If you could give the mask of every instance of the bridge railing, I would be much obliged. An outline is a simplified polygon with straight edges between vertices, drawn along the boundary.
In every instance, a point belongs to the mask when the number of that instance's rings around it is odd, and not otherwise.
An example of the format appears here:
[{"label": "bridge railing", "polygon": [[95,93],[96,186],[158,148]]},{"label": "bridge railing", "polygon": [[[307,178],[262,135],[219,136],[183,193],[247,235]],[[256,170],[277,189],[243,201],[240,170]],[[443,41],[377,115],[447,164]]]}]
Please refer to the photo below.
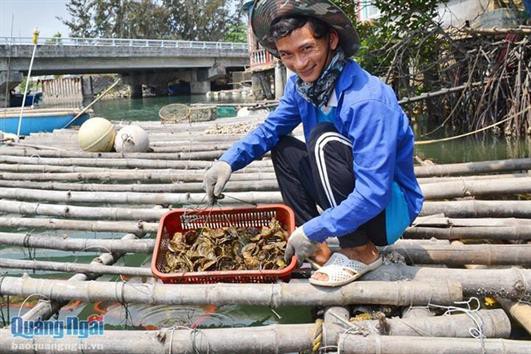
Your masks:
[{"label": "bridge railing", "polygon": [[[91,46],[122,47],[149,47],[172,48],[210,49],[222,49],[248,51],[247,43],[222,42],[200,41],[163,40],[149,39],[131,39],[109,38],[55,38],[57,37],[46,38],[40,37],[38,43],[39,45],[54,46]],[[0,44],[9,45],[32,45],[32,37],[0,37]]]}]

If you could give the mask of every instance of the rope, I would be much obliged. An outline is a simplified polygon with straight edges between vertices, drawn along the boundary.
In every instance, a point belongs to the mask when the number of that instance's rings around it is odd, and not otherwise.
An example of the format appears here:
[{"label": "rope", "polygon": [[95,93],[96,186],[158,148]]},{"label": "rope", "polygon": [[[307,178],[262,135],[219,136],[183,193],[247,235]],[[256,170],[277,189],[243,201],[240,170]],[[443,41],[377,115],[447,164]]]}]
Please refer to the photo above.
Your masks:
[{"label": "rope", "polygon": [[312,353],[318,353],[322,343],[323,326],[323,322],[325,322],[321,319],[316,319],[313,331],[313,337],[311,345]]},{"label": "rope", "polygon": [[[200,348],[197,347],[196,341],[199,335],[205,336],[203,332],[202,333],[200,329],[187,327],[185,326],[176,325],[167,329],[170,331],[170,335],[168,349],[168,354],[173,354],[173,337],[175,330],[179,329],[188,330],[190,331],[191,344],[192,348],[192,352],[195,354],[201,353]],[[210,354],[210,346],[207,340],[206,344],[207,348],[206,352]],[[164,342],[165,340],[165,333],[164,335]]]},{"label": "rope", "polygon": [[[5,301],[6,309],[6,314],[7,316],[4,315],[3,306],[0,306],[1,315],[2,319],[3,326],[7,326],[9,322],[10,314],[10,296],[6,294],[6,303]],[[4,296],[2,293],[2,285],[4,280],[8,273],[9,272],[5,272],[1,274],[0,279],[0,295],[2,299],[2,305],[4,305]]]},{"label": "rope", "polygon": [[442,142],[454,140],[462,138],[468,136],[473,135],[479,132],[484,131],[499,125],[508,121],[514,118],[531,110],[531,105],[525,109],[510,116],[498,122],[482,128],[478,129],[474,131],[455,136],[445,138],[430,140],[416,141],[414,145],[424,145]]}]

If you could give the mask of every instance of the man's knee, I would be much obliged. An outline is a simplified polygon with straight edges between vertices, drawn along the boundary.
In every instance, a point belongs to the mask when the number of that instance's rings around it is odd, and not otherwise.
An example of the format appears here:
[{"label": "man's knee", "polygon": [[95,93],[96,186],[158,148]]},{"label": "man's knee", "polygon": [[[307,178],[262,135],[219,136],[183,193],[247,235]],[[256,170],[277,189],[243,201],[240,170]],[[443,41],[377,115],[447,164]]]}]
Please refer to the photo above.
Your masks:
[{"label": "man's knee", "polygon": [[336,156],[341,155],[349,162],[351,161],[351,152],[352,144],[345,137],[338,133],[334,125],[330,123],[320,123],[311,132],[309,141],[307,145],[308,153],[313,156],[317,155],[326,157],[330,155]]},{"label": "man's knee", "polygon": [[301,154],[298,150],[304,150],[304,145],[301,141],[294,137],[289,135],[287,136],[283,136],[276,145],[271,151],[271,158],[273,163],[277,163],[281,157],[294,158]]},{"label": "man's knee", "polygon": [[318,123],[311,132],[308,144],[308,146],[313,148],[315,145],[317,141],[323,134],[328,133],[337,133],[337,131],[335,127],[332,123]]}]

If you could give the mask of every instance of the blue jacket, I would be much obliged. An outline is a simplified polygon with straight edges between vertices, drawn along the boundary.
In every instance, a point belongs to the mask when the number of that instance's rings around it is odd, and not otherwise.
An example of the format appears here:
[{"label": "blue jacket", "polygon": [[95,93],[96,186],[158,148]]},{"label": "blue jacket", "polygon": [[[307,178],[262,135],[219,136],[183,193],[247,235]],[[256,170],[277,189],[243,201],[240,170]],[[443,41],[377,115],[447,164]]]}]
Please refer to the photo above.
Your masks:
[{"label": "blue jacket", "polygon": [[[393,197],[393,187],[401,193],[406,216],[401,219],[407,219],[401,231],[413,221],[420,211],[423,201],[423,197],[415,176],[413,161],[414,137],[407,117],[399,105],[392,89],[381,81],[364,70],[354,61],[349,59],[335,85],[338,103],[336,114],[335,125],[338,132],[352,142],[353,168],[356,181],[354,191],[339,205],[326,210],[320,215],[302,225],[306,234],[312,240],[322,242],[328,237],[334,236],[339,237],[352,232],[388,207]],[[259,126],[225,152],[220,159],[229,163],[233,171],[241,169],[273,148],[281,137],[289,133],[302,122],[305,136],[308,141],[311,132],[318,122],[318,108],[307,101],[297,92],[295,85],[296,76],[291,76],[287,83],[284,94],[276,110]]]}]

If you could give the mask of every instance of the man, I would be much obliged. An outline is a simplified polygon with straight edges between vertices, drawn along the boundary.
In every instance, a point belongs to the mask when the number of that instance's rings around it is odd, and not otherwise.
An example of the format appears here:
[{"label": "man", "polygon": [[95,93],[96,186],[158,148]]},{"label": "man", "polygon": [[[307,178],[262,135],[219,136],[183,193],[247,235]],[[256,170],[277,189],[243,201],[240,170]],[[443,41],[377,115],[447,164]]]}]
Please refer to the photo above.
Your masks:
[{"label": "man", "polygon": [[[309,278],[312,284],[324,286],[342,286],[383,264],[377,247],[394,243],[418,214],[422,206],[423,198],[413,170],[413,134],[406,116],[398,104],[394,93],[390,88],[349,59],[358,49],[359,38],[347,16],[338,8],[327,0],[256,0],[252,11],[251,22],[254,33],[262,45],[281,60],[284,65],[296,74],[289,79],[278,107],[260,126],[230,148],[206,173],[204,183],[208,198],[212,203],[220,195],[232,172],[242,168],[272,149],[272,160],[284,202],[294,210],[298,228],[290,235],[285,255],[288,262],[294,254],[301,263],[306,258],[324,254],[326,263]],[[329,237],[338,237],[341,250],[327,260],[326,247],[317,247]],[[306,143],[288,134],[302,121]],[[320,215],[317,206],[324,210]]]}]

